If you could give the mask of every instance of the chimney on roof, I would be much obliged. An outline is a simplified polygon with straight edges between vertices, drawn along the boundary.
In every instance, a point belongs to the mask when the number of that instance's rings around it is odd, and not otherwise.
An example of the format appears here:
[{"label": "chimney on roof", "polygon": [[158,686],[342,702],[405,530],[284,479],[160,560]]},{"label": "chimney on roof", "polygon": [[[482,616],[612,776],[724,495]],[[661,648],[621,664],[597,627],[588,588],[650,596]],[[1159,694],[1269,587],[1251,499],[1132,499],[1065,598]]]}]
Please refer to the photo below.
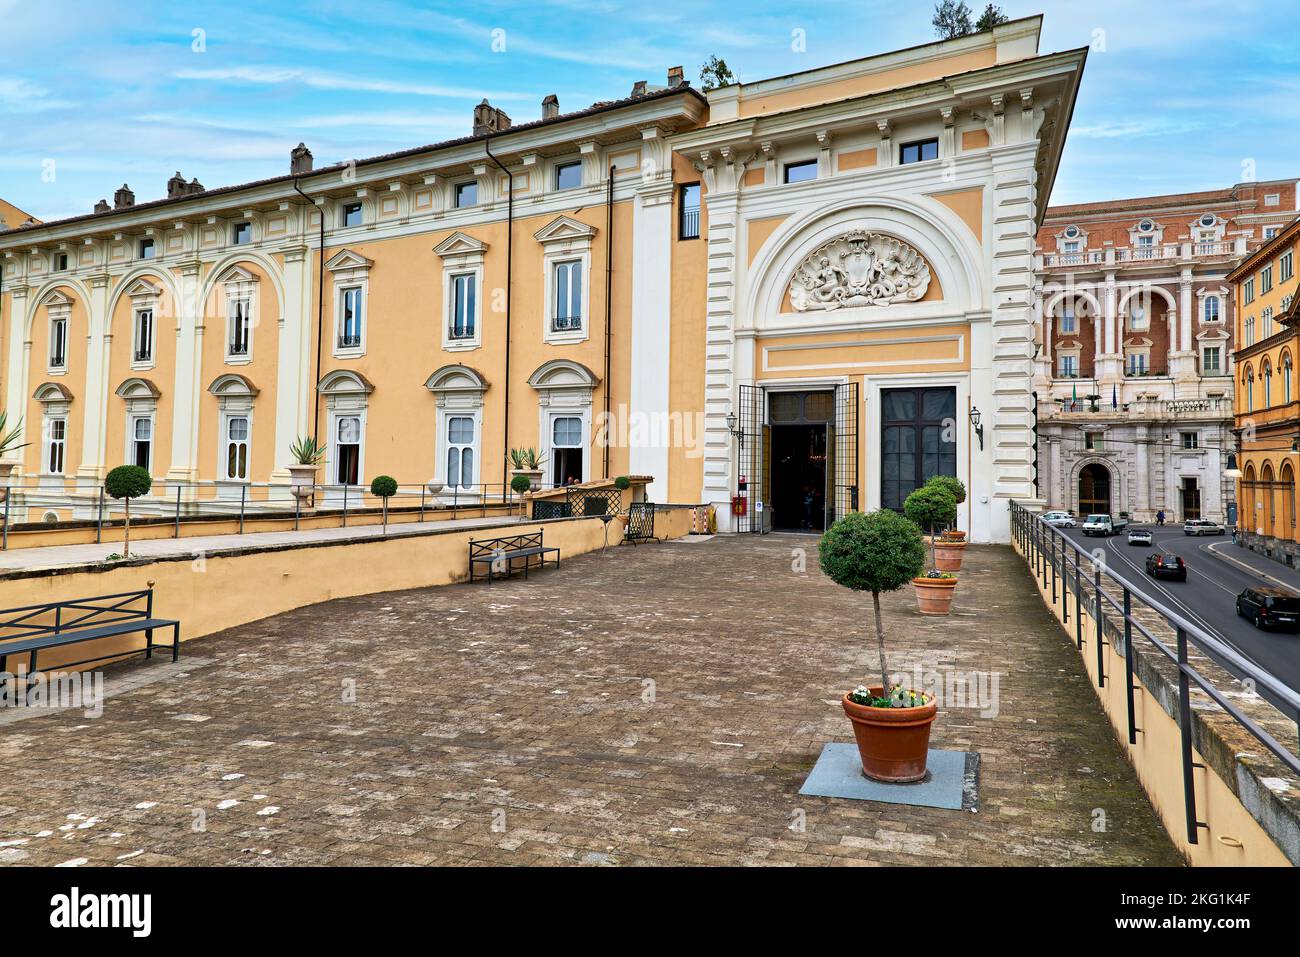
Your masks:
[{"label": "chimney on roof", "polygon": [[174,176],[169,179],[167,183],[167,196],[169,200],[187,195],[188,185],[183,176],[177,171]]},{"label": "chimney on roof", "polygon": [[301,141],[296,148],[291,149],[290,168],[291,175],[300,175],[313,171],[313,154]]},{"label": "chimney on roof", "polygon": [[114,193],[114,209],[121,209],[133,207],[135,203],[135,195],[124,182],[123,186]]},{"label": "chimney on roof", "polygon": [[630,95],[634,97],[645,95],[647,91],[648,81],[644,80],[637,80],[634,84]]},{"label": "chimney on roof", "polygon": [[503,132],[509,129],[511,125],[511,121],[508,115],[501,109],[492,107],[486,98],[475,107],[473,115],[473,135],[478,136]]},{"label": "chimney on roof", "polygon": [[188,194],[192,195],[204,192],[206,190],[199,181],[194,177],[187,186]]},{"label": "chimney on roof", "polygon": [[94,205],[93,212],[96,214],[104,213],[109,211],[110,207],[107,201],[102,199]]},{"label": "chimney on roof", "polygon": [[675,88],[684,84],[684,72],[682,66],[669,67],[667,74],[667,83],[670,88]]},{"label": "chimney on roof", "polygon": [[553,94],[549,94],[542,100],[542,120],[554,119],[559,116],[559,104],[557,95]]}]

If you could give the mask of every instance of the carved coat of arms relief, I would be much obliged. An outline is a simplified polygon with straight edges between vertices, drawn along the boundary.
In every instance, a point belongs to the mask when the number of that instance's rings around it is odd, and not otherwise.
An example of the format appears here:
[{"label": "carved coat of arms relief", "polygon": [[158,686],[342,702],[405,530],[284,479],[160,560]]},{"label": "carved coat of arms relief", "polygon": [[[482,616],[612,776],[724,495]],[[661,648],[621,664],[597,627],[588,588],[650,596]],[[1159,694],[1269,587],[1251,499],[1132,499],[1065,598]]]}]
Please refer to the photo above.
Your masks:
[{"label": "carved coat of arms relief", "polygon": [[797,311],[832,310],[847,306],[877,306],[916,301],[924,297],[930,281],[930,266],[914,247],[894,237],[855,229],[825,243],[809,254],[795,270],[789,289],[792,307]]}]

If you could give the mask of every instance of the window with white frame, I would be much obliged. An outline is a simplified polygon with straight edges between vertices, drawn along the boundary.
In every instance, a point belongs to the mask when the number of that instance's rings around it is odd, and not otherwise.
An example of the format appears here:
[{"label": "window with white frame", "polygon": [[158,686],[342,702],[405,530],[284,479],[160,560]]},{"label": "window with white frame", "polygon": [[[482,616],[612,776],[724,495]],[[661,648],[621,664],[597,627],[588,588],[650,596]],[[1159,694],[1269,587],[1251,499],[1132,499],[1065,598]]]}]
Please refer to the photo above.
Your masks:
[{"label": "window with white frame", "polygon": [[68,326],[68,315],[61,313],[51,313],[50,324],[50,348],[49,365],[51,369],[66,369],[67,361]]},{"label": "window with white frame", "polygon": [[1149,354],[1147,350],[1129,350],[1126,355],[1126,371],[1129,376],[1139,376],[1148,373],[1148,364]]},{"label": "window with white frame", "polygon": [[252,224],[249,222],[241,222],[232,225],[232,245],[243,245],[251,243],[253,237],[252,232]]},{"label": "window with white frame", "polygon": [[234,481],[246,481],[248,477],[250,422],[248,415],[227,415],[225,422],[225,430],[224,479]]},{"label": "window with white frame", "polygon": [[1261,311],[1262,331],[1262,338],[1269,338],[1273,333],[1273,311],[1272,307],[1266,307]]},{"label": "window with white frame", "polygon": [[362,438],[362,421],[360,415],[341,415],[336,418],[334,458],[335,466],[334,482],[343,485],[359,485]]},{"label": "window with white frame", "polygon": [[1243,323],[1243,332],[1244,344],[1248,346],[1254,344],[1256,337],[1256,321],[1254,316],[1247,316]]},{"label": "window with white frame", "polygon": [[565,190],[581,186],[582,180],[582,165],[580,161],[557,164],[555,168],[555,190]]},{"label": "window with white frame", "polygon": [[339,308],[337,348],[342,349],[358,349],[362,343],[362,326],[364,318],[364,306],[361,286],[346,286],[339,289]]},{"label": "window with white frame", "polygon": [[154,309],[150,307],[134,309],[134,318],[133,361],[137,363],[152,363],[154,355]]},{"label": "window with white frame", "polygon": [[151,259],[155,257],[156,253],[155,241],[151,238],[144,238],[139,241],[138,246],[138,258],[143,259]]},{"label": "window with white frame", "polygon": [[1254,410],[1254,378],[1253,371],[1248,368],[1244,373],[1245,399],[1245,411],[1249,412]]},{"label": "window with white frame", "polygon": [[341,218],[343,227],[353,227],[362,225],[363,217],[363,204],[360,202],[352,202],[343,204]]},{"label": "window with white frame", "polygon": [[1066,353],[1058,355],[1059,367],[1059,377],[1066,378],[1073,378],[1078,376],[1079,362],[1079,355],[1072,353]]},{"label": "window with white frame", "polygon": [[447,460],[446,485],[456,488],[468,488],[473,486],[475,481],[475,418],[469,415],[449,415],[447,419]]},{"label": "window with white frame", "polygon": [[1291,356],[1287,353],[1283,358],[1281,370],[1283,389],[1283,404],[1290,404],[1292,400],[1293,377],[1292,374],[1293,370]]},{"label": "window with white frame", "polygon": [[228,301],[228,319],[227,358],[246,358],[250,355],[252,324],[252,301],[250,296],[238,295]]},{"label": "window with white frame", "polygon": [[581,260],[569,260],[553,263],[553,299],[552,328],[556,331],[581,329],[583,321],[583,272]]},{"label": "window with white frame", "polygon": [[583,431],[583,419],[578,415],[557,415],[552,418],[551,450],[553,474],[553,481],[556,486],[564,486],[583,482],[585,445]]},{"label": "window with white frame", "polygon": [[1077,318],[1073,305],[1066,305],[1062,308],[1059,331],[1063,334],[1070,334],[1077,332]]},{"label": "window with white frame", "polygon": [[1197,432],[1180,432],[1180,443],[1182,448],[1186,450],[1191,450],[1199,448],[1199,436]]},{"label": "window with white frame", "polygon": [[1271,264],[1261,269],[1260,274],[1259,291],[1261,295],[1268,293],[1272,289],[1273,283],[1273,268]]},{"label": "window with white frame", "polygon": [[152,449],[154,422],[152,416],[139,415],[131,417],[129,425],[129,441],[130,463],[150,471],[152,460]]},{"label": "window with white frame", "polygon": [[1203,321],[1208,323],[1220,321],[1221,316],[1220,309],[1220,298],[1216,295],[1208,295],[1204,297],[1203,306]]},{"label": "window with white frame", "polygon": [[1290,279],[1294,274],[1294,250],[1289,250],[1280,256],[1279,261],[1279,281],[1284,282]]},{"label": "window with white frame", "polygon": [[1245,280],[1242,287],[1243,303],[1248,304],[1252,302],[1255,298],[1255,279],[1252,277]]},{"label": "window with white frame", "polygon": [[1262,391],[1263,407],[1268,408],[1272,403],[1272,370],[1270,365],[1264,364],[1262,371]]},{"label": "window with white frame", "polygon": [[478,199],[478,181],[470,181],[456,184],[454,188],[454,208],[465,208],[477,205]]},{"label": "window with white frame", "polygon": [[1221,375],[1223,371],[1221,363],[1222,352],[1220,347],[1214,346],[1205,346],[1202,351],[1201,375]]},{"label": "window with white frame", "polygon": [[448,321],[448,337],[454,340],[471,340],[476,338],[477,295],[477,277],[475,273],[463,273],[451,276],[451,297]]},{"label": "window with white frame", "polygon": [[65,467],[65,454],[67,419],[62,416],[55,416],[47,419],[46,426],[46,452],[44,460],[46,474],[63,475]]}]

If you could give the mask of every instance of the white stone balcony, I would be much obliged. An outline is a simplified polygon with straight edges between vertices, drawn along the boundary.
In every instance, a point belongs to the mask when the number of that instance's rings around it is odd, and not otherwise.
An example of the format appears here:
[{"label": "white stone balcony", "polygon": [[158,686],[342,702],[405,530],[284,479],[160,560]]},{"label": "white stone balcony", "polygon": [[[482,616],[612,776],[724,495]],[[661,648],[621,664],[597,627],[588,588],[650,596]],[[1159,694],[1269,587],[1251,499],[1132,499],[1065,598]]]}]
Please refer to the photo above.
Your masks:
[{"label": "white stone balcony", "polygon": [[1072,253],[1044,252],[1037,255],[1036,267],[1050,269],[1075,269],[1093,267],[1142,265],[1160,261],[1177,262],[1192,262],[1205,260],[1242,258],[1247,254],[1246,238],[1224,241],[1185,241],[1144,246],[1118,247],[1108,246],[1101,249],[1090,249]]}]

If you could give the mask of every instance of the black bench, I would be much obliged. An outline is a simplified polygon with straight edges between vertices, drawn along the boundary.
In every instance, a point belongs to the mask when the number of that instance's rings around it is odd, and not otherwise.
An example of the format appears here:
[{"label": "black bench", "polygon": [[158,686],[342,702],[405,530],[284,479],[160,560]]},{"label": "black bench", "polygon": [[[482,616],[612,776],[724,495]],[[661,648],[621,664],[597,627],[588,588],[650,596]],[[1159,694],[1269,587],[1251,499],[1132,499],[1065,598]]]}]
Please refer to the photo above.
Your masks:
[{"label": "black bench", "polygon": [[[544,546],[542,530],[530,533],[479,540],[471,539],[469,543],[469,567],[471,583],[481,576],[476,570],[477,565],[488,565],[487,578],[489,583],[504,566],[504,578],[514,572],[514,561],[523,559],[524,574],[526,579],[534,558],[539,558],[538,568],[544,567],[549,560],[557,569],[560,563],[560,548]],[[548,560],[548,554],[555,556]]]},{"label": "black bench", "polygon": [[150,589],[0,610],[0,673],[9,674],[9,657],[27,655],[27,675],[38,673],[38,656],[41,651],[143,631],[145,638],[144,648],[64,663],[58,667],[70,667],[141,653],[151,659],[155,647],[154,630],[168,628],[172,629],[172,642],[160,646],[171,649],[173,662],[179,658],[180,623],[175,620],[156,618],[153,613],[153,593]]}]

